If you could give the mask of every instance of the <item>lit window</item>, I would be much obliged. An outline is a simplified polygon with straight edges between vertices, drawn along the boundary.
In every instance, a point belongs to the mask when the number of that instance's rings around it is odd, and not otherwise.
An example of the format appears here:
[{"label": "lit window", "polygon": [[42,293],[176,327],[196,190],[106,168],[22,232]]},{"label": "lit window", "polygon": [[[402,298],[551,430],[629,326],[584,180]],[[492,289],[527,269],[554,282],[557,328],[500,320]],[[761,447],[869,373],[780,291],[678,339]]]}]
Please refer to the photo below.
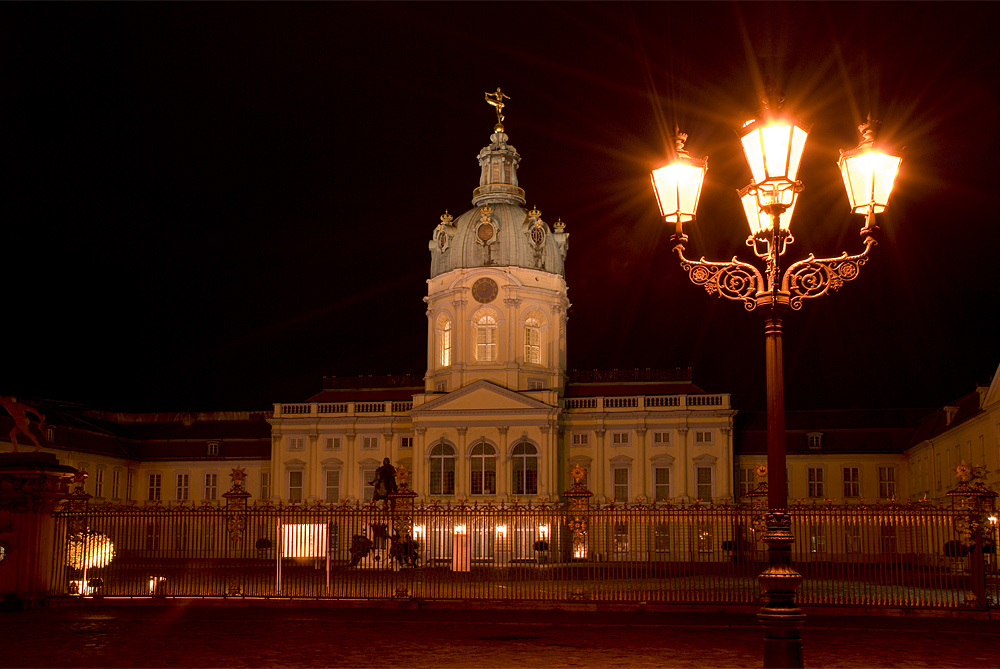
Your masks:
[{"label": "lit window", "polygon": [[654,470],[655,494],[655,500],[660,501],[670,499],[670,468],[666,467],[656,467]]},{"label": "lit window", "polygon": [[50,442],[54,442],[54,428],[49,427],[45,429],[45,437],[46,441]]},{"label": "lit window", "polygon": [[429,492],[433,495],[455,495],[455,450],[451,445],[444,443],[439,443],[432,448],[430,454],[430,485]]},{"label": "lit window", "polygon": [[809,527],[810,541],[810,551],[813,553],[822,553],[826,552],[826,545],[825,526],[821,525],[812,525]]},{"label": "lit window", "polygon": [[615,552],[627,552],[629,547],[628,536],[628,523],[621,522],[614,525],[613,547]]},{"label": "lit window", "polygon": [[400,439],[400,448],[413,448],[413,436],[401,436]]},{"label": "lit window", "polygon": [[437,320],[438,357],[440,366],[445,367],[452,365],[452,323],[449,317],[442,314]]},{"label": "lit window", "polygon": [[534,318],[528,318],[525,322],[525,345],[524,358],[526,363],[540,364],[540,324],[538,320]]},{"label": "lit window", "polygon": [[894,499],[896,496],[896,469],[892,466],[878,466],[879,486],[879,497],[885,499]]},{"label": "lit window", "polygon": [[218,497],[218,474],[213,473],[205,474],[205,489],[204,500],[216,500]]},{"label": "lit window", "polygon": [[696,467],[697,489],[697,498],[703,500],[711,500],[713,496],[712,474],[713,472],[711,467]]},{"label": "lit window", "polygon": [[362,449],[376,449],[378,446],[378,437],[372,436],[363,437]]},{"label": "lit window", "polygon": [[588,433],[574,433],[572,436],[572,446],[588,446]]},{"label": "lit window", "polygon": [[178,500],[185,500],[189,499],[189,474],[177,474],[176,479],[176,494],[175,498]]},{"label": "lit window", "polygon": [[705,523],[701,523],[698,527],[696,536],[698,552],[706,553],[711,552],[714,550],[713,532],[711,526]]},{"label": "lit window", "polygon": [[860,486],[859,469],[856,467],[844,467],[843,470],[844,497],[860,497]]},{"label": "lit window", "polygon": [[471,494],[478,495],[491,495],[496,493],[496,452],[493,446],[482,440],[474,446],[471,452]]},{"label": "lit window", "polygon": [[304,450],[304,437],[291,437],[290,436],[288,450]]},{"label": "lit window", "polygon": [[825,494],[824,485],[824,470],[820,467],[808,467],[808,487],[809,485],[808,496],[811,498],[823,498]]},{"label": "lit window", "polygon": [[303,496],[303,471],[300,470],[288,471],[288,500],[302,500]]},{"label": "lit window", "polygon": [[340,470],[327,470],[326,473],[325,498],[326,502],[337,502],[340,498]]},{"label": "lit window", "polygon": [[670,441],[670,432],[653,432],[653,441],[654,445],[669,445]]},{"label": "lit window", "polygon": [[537,494],[538,464],[537,450],[534,445],[527,442],[522,442],[514,446],[511,456],[512,474],[512,489],[514,495],[532,495]]},{"label": "lit window", "polygon": [[478,314],[475,321],[476,343],[476,359],[481,362],[489,362],[496,361],[497,355],[497,321],[493,316],[487,313]]},{"label": "lit window", "polygon": [[612,436],[612,441],[613,445],[629,445],[629,433],[625,432],[615,432]]},{"label": "lit window", "polygon": [[627,502],[629,499],[629,472],[628,468],[622,467],[617,467],[613,469],[613,492],[614,500],[620,502]]}]

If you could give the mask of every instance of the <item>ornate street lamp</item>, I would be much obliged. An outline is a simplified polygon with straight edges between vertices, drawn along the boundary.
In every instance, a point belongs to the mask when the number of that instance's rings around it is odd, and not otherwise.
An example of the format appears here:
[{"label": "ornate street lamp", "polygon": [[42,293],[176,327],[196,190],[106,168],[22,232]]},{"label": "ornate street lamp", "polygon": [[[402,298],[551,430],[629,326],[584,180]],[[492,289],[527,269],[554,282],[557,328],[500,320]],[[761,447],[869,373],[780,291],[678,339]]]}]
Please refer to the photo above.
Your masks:
[{"label": "ornate street lamp", "polygon": [[867,214],[861,234],[865,247],[863,253],[823,259],[809,258],[791,264],[781,276],[779,259],[794,240],[790,232],[792,213],[803,184],[795,178],[809,130],[780,112],[782,99],[769,82],[762,110],[738,131],[754,181],[738,191],[751,231],[746,243],[765,261],[764,275],[753,265],[735,259],[725,263],[688,259],[684,254],[687,238],[681,224],[693,220],[708,159],[700,162],[700,176],[692,170],[694,163],[682,148],[687,136],[678,134],[678,159],[653,172],[653,183],[663,220],[676,226],[672,240],[682,266],[693,283],[704,286],[708,293],[742,302],[747,311],[761,307],[765,316],[768,434],[767,440],[768,512],[763,540],[768,545],[768,567],[760,576],[765,604],[757,615],[765,629],[764,667],[802,667],[800,628],[805,616],[794,600],[802,578],[791,566],[791,547],[794,541],[787,502],[782,347],[782,317],[787,309],[799,310],[804,300],[819,297],[856,278],[875,243],[874,215],[885,210],[901,158],[875,149],[878,122],[870,120],[859,128],[864,138],[858,147],[842,152],[839,162],[853,213]]}]

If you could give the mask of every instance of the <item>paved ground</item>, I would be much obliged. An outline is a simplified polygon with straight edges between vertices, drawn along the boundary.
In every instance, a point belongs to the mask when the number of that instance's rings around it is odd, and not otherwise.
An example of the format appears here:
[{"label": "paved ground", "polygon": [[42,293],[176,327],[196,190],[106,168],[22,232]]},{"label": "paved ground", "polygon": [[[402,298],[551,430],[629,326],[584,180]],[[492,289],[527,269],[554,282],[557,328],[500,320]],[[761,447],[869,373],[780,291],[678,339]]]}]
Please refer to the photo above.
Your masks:
[{"label": "paved ground", "polygon": [[[0,614],[0,666],[10,667],[534,667],[760,667],[763,645],[761,629],[752,614],[613,611],[496,611],[447,609],[353,608],[321,606],[247,606],[245,602],[214,602],[205,601],[50,608]],[[830,616],[811,615],[802,632],[806,667],[972,667],[999,666],[1000,621],[979,619]]]}]

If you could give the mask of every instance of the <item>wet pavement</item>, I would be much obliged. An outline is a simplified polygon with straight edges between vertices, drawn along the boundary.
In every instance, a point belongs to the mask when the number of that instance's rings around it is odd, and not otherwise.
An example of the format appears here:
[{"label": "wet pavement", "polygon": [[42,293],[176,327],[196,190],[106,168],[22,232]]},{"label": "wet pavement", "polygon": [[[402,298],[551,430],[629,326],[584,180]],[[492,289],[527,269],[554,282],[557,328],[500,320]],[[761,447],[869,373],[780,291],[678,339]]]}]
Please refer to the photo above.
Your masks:
[{"label": "wet pavement", "polygon": [[[656,611],[626,610],[492,610],[449,608],[366,608],[326,603],[207,600],[113,603],[99,603],[0,613],[0,666],[7,667],[546,667],[759,667],[762,663],[762,630],[752,613],[717,613],[689,610]],[[806,667],[972,667],[999,666],[1000,621],[981,618],[901,617],[809,614],[801,634]]]}]

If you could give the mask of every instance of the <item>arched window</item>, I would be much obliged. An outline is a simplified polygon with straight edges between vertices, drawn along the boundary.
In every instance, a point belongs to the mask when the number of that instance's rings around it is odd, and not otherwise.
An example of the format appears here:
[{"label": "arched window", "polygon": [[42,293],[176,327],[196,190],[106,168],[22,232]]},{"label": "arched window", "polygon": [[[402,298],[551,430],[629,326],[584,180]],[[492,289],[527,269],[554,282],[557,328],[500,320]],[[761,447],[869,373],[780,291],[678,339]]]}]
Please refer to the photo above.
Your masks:
[{"label": "arched window", "polygon": [[540,339],[541,335],[540,324],[536,318],[529,318],[525,320],[524,335],[524,361],[527,363],[540,364],[541,360],[540,351]]},{"label": "arched window", "polygon": [[495,317],[487,312],[478,312],[475,317],[476,347],[476,360],[482,362],[491,362],[496,361],[497,355],[497,321]]},{"label": "arched window", "polygon": [[470,464],[471,474],[470,489],[472,495],[489,495],[496,494],[496,452],[495,447],[483,440],[473,446],[470,455]]},{"label": "arched window", "polygon": [[452,365],[452,322],[446,315],[442,314],[437,318],[437,346],[438,362],[441,367],[446,367]]},{"label": "arched window", "polygon": [[429,473],[430,471],[429,491],[430,495],[453,495],[455,491],[455,449],[447,443],[438,443],[432,447],[430,454]]},{"label": "arched window", "polygon": [[512,492],[516,495],[535,495],[538,491],[538,459],[536,447],[528,442],[522,442],[515,445],[511,453],[512,471]]}]

